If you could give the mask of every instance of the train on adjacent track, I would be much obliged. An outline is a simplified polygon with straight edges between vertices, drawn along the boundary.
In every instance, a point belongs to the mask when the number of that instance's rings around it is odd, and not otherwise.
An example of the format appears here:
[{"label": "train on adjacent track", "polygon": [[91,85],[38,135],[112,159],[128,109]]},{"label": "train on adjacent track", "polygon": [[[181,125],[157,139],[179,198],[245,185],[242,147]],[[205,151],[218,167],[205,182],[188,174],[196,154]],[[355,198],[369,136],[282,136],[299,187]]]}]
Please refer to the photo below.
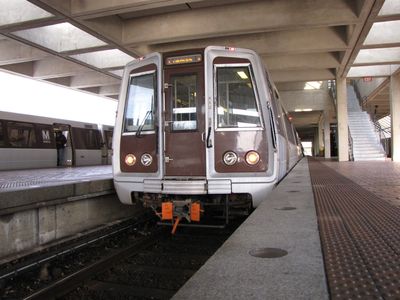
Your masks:
[{"label": "train on adjacent track", "polygon": [[[50,118],[6,112],[0,112],[0,170],[8,170],[57,167],[57,163],[62,166],[75,166],[94,165],[111,164],[113,126],[102,125],[73,121]],[[66,142],[63,149],[63,154],[60,158],[60,152],[56,148],[56,136],[57,132],[62,133],[66,138]]]},{"label": "train on adjacent track", "polygon": [[247,211],[261,203],[276,184],[286,175],[302,156],[301,147],[297,134],[288,114],[283,107],[276,88],[260,57],[253,50],[215,46],[210,46],[204,49],[188,50],[162,54],[154,53],[129,63],[124,70],[113,142],[114,147],[113,164],[114,184],[120,200],[126,204],[143,203],[145,207],[151,207],[163,219],[176,226],[180,220],[199,221],[201,213],[209,207],[220,206],[226,210],[233,207],[240,207]]}]

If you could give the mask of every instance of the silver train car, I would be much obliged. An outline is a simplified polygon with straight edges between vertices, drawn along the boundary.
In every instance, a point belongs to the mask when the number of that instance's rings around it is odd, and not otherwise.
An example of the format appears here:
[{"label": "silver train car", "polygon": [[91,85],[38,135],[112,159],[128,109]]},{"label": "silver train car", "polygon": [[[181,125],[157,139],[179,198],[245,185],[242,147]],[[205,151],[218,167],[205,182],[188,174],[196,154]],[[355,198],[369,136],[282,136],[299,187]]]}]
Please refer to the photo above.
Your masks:
[{"label": "silver train car", "polygon": [[282,106],[278,93],[259,56],[253,50],[214,46],[203,49],[160,54],[154,53],[129,63],[125,68],[122,83],[113,143],[114,147],[113,164],[114,182],[120,201],[126,204],[143,203],[145,207],[151,207],[164,220],[170,220],[176,225],[182,219],[189,221],[198,221],[202,212],[212,206],[249,208],[257,206],[298,161],[302,155],[299,140],[288,115]]},{"label": "silver train car", "polygon": [[[109,126],[35,116],[6,112],[0,112],[0,170],[9,170],[57,167],[57,163],[61,166],[79,166],[92,165],[111,164],[111,159],[113,127]],[[62,157],[58,157],[59,153],[56,148],[56,132],[61,132],[66,137],[66,141]]]}]

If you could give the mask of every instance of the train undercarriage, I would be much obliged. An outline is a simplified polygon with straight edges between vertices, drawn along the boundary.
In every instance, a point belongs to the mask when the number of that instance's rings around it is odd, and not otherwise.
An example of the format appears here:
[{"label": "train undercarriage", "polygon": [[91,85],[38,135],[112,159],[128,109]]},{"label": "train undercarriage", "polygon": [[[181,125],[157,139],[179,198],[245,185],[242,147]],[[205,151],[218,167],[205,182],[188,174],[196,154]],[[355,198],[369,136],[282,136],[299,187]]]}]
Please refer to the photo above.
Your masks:
[{"label": "train undercarriage", "polygon": [[178,225],[185,226],[210,227],[222,228],[228,224],[230,219],[240,216],[247,216],[253,211],[251,194],[235,194],[213,195],[175,195],[135,192],[131,194],[133,202],[140,203],[146,208],[151,208],[160,219],[159,225],[168,225],[172,226],[172,235],[176,232]]}]

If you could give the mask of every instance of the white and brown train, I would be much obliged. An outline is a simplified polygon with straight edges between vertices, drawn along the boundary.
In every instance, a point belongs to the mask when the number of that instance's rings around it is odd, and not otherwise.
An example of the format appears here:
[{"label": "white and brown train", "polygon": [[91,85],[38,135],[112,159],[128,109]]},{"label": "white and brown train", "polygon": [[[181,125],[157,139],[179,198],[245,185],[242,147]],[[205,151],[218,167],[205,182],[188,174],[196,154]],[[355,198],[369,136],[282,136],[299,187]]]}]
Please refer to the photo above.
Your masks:
[{"label": "white and brown train", "polygon": [[5,112],[0,112],[0,170],[8,170],[56,167],[59,160],[55,136],[57,132],[62,132],[66,139],[63,157],[59,164],[63,166],[76,166],[110,164],[111,159],[113,127],[109,126],[57,119],[28,115]]},{"label": "white and brown train", "polygon": [[218,204],[231,206],[239,203],[255,207],[267,196],[277,182],[285,176],[302,156],[300,144],[296,132],[280,102],[278,93],[259,56],[253,51],[245,49],[211,46],[204,49],[161,54],[153,53],[130,63],[126,66],[123,77],[114,138],[113,170],[115,187],[121,201],[126,204],[133,204],[139,201],[152,208],[165,220],[170,220],[177,224],[181,218],[197,222],[204,207]]}]

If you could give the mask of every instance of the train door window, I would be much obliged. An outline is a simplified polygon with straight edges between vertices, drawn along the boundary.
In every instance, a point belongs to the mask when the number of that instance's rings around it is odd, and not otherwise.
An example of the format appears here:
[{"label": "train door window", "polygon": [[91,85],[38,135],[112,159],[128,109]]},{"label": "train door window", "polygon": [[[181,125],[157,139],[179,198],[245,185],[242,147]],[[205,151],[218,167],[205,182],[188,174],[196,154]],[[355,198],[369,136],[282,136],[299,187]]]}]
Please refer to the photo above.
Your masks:
[{"label": "train door window", "polygon": [[197,115],[196,111],[197,93],[197,76],[194,74],[180,74],[178,75],[173,75],[170,79],[172,83],[171,91],[172,107],[172,128],[174,131],[189,130],[197,130]]},{"label": "train door window", "polygon": [[156,91],[156,72],[154,71],[132,75],[129,82],[127,102],[126,104],[124,120],[124,132],[151,131],[155,129],[154,124],[155,107]]},{"label": "train door window", "polygon": [[12,147],[23,148],[34,147],[36,143],[36,138],[33,124],[28,123],[16,122],[9,122],[7,123],[8,131],[8,135],[10,144]]},{"label": "train door window", "polygon": [[3,130],[3,125],[1,120],[0,122],[0,147],[4,147],[5,145],[4,135]]},{"label": "train door window", "polygon": [[262,127],[260,112],[256,96],[254,80],[253,80],[249,66],[216,66],[217,109],[217,123],[219,128],[245,128]]},{"label": "train door window", "polygon": [[111,130],[106,130],[104,131],[105,135],[105,141],[108,149],[112,149],[112,145],[113,131]]}]

